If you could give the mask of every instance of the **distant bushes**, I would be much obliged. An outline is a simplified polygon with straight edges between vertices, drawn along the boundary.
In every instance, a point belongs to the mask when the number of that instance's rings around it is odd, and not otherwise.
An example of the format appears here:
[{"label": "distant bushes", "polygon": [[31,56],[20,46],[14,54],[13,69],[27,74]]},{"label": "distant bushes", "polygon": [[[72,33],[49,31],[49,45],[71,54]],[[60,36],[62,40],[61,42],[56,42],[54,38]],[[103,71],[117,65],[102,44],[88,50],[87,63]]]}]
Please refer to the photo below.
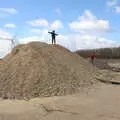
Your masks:
[{"label": "distant bushes", "polygon": [[75,52],[77,53],[81,56],[86,58],[87,57],[91,55],[96,55],[97,58],[112,58],[116,59],[120,58],[120,47],[118,48],[104,48],[89,50],[80,50]]}]

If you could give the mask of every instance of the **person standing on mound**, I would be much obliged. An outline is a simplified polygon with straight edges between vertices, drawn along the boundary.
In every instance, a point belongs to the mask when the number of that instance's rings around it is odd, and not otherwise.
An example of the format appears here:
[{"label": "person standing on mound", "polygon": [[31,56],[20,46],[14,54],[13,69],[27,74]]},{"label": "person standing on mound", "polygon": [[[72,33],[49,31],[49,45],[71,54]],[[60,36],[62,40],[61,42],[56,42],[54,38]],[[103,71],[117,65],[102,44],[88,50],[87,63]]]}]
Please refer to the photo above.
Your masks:
[{"label": "person standing on mound", "polygon": [[51,31],[53,32],[49,32],[47,33],[51,34],[52,40],[52,44],[56,44],[56,36],[57,36],[59,35],[55,33],[55,30]]}]

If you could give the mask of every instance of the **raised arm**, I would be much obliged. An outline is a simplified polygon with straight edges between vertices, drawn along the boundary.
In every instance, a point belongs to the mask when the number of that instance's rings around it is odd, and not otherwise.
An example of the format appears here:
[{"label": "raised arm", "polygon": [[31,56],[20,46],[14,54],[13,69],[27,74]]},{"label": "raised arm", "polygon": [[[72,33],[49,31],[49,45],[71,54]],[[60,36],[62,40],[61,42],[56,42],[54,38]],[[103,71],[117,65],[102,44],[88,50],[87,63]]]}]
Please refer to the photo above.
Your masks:
[{"label": "raised arm", "polygon": [[47,32],[51,34],[53,33],[51,32]]}]

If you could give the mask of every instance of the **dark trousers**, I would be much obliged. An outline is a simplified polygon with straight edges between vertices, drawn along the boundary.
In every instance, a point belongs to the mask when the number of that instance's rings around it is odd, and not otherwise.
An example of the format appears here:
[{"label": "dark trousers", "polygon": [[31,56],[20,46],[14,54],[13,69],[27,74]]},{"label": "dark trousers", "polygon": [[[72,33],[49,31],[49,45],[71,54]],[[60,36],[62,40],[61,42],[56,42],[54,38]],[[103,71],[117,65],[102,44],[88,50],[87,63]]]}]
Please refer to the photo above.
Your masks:
[{"label": "dark trousers", "polygon": [[55,38],[52,38],[52,44],[56,44],[56,42]]},{"label": "dark trousers", "polygon": [[93,65],[94,63],[94,59],[92,57],[91,62]]}]

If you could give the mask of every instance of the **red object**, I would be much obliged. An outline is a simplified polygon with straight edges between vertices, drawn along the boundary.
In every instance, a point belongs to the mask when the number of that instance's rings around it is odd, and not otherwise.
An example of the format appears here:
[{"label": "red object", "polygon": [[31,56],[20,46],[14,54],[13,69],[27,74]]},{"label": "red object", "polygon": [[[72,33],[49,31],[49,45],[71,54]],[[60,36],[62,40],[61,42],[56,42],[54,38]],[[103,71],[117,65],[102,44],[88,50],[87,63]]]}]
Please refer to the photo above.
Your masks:
[{"label": "red object", "polygon": [[97,57],[94,55],[90,55],[92,56],[89,56],[87,57],[93,59]]}]

